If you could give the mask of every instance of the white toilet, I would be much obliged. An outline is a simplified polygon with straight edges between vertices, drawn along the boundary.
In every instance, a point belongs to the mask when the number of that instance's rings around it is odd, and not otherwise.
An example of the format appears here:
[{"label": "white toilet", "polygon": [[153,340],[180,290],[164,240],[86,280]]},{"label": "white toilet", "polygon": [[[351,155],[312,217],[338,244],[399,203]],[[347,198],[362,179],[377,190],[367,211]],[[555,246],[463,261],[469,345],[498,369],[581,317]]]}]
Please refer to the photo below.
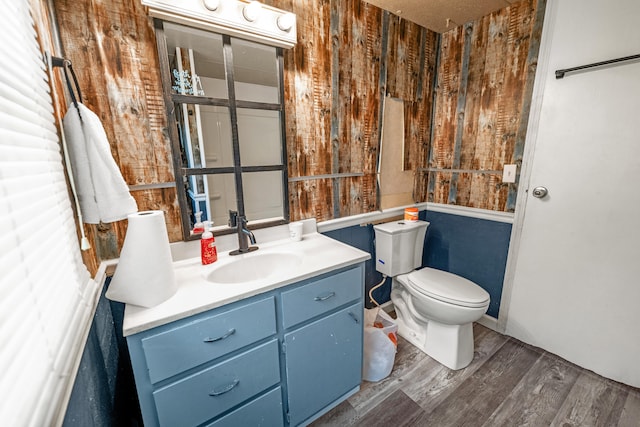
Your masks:
[{"label": "white toilet", "polygon": [[474,348],[472,322],[478,320],[487,310],[490,300],[489,294],[479,286],[471,281],[454,274],[431,268],[416,269],[421,265],[425,234],[429,223],[424,221],[411,222],[397,221],[374,226],[376,242],[376,270],[392,278],[391,298],[397,315],[398,333],[404,338],[436,360],[451,369],[457,370],[465,367],[472,361]]}]

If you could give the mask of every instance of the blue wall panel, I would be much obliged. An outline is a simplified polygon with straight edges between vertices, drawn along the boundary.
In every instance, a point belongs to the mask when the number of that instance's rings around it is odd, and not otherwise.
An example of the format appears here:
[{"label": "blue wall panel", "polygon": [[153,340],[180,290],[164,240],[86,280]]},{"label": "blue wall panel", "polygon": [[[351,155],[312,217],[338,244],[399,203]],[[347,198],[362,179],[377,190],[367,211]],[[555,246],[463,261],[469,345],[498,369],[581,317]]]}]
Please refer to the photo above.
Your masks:
[{"label": "blue wall panel", "polygon": [[110,281],[109,277],[100,298],[84,350],[63,423],[63,427],[134,426],[141,426],[142,423],[133,376],[126,346],[126,342],[122,336],[122,323],[124,311],[124,304],[107,300],[104,295]]},{"label": "blue wall panel", "polygon": [[[427,266],[454,273],[473,281],[485,289],[491,295],[491,302],[487,314],[494,317],[498,316],[512,224],[432,211],[420,211],[420,219],[430,222],[425,241],[422,267]],[[329,237],[371,253],[372,259],[366,262],[365,281],[365,291],[368,295],[369,289],[379,283],[382,277],[375,269],[374,226],[354,226],[325,233]],[[390,300],[391,280],[387,278],[387,283],[374,292],[373,296],[381,304]],[[367,296],[365,300],[368,308],[372,306]]]},{"label": "blue wall panel", "polygon": [[437,212],[421,212],[421,218],[431,222],[427,232],[423,257],[423,265],[454,273],[473,281],[485,289],[491,295],[491,302],[487,314],[494,317],[498,316],[512,224]]},{"label": "blue wall panel", "polygon": [[[368,293],[371,288],[381,281],[382,276],[375,268],[374,231],[372,225],[362,226],[359,225],[323,233],[327,236],[362,250],[371,254],[371,259],[365,262],[365,306],[370,309],[373,305],[369,300]],[[381,304],[390,300],[391,280],[387,278],[387,283],[373,292],[373,297]]]}]

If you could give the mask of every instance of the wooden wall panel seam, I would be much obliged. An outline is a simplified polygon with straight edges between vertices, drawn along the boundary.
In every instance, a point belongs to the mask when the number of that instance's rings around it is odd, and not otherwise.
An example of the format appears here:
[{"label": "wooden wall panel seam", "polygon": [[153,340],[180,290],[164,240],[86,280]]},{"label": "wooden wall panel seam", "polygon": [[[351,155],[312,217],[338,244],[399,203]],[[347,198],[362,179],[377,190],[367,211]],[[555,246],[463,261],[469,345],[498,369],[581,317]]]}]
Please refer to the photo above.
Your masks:
[{"label": "wooden wall panel seam", "polygon": [[[468,23],[464,25],[463,33],[463,41],[464,45],[463,50],[461,70],[461,76],[459,86],[456,111],[456,131],[455,136],[452,169],[457,169],[460,165],[460,161],[462,142],[462,138],[464,131],[464,118],[466,103],[467,89],[469,70],[469,64],[471,52],[471,37],[473,29],[473,23]],[[458,174],[453,172],[449,188],[448,203],[452,204],[456,203],[457,192]]]},{"label": "wooden wall panel seam", "polygon": [[[340,0],[330,0],[330,35],[331,57],[331,109],[330,138],[332,159],[331,171],[333,175],[339,171],[340,161],[340,139],[345,137],[345,135],[338,135],[338,131],[340,123],[339,110],[340,112],[340,65],[339,61],[340,55],[339,47],[340,41],[339,27],[340,19],[340,15],[339,10]],[[334,217],[340,217],[340,180],[333,178],[333,197],[332,204]]]},{"label": "wooden wall panel seam", "polygon": [[360,177],[374,174],[372,173],[355,172],[357,173],[345,173],[329,174],[315,175],[295,177],[291,177],[288,179],[289,183],[294,182],[322,179],[334,179],[345,178]]},{"label": "wooden wall panel seam", "polygon": [[487,170],[465,169],[457,169],[453,168],[449,169],[433,168],[428,167],[426,168],[418,168],[419,171],[433,172],[437,172],[460,173],[467,173],[490,174],[498,174],[502,175],[503,171],[499,170]]},{"label": "wooden wall panel seam", "polygon": [[[377,144],[376,169],[376,174],[378,173],[380,164],[380,157],[382,138],[382,127],[384,108],[384,98],[387,92],[387,64],[388,38],[390,22],[390,15],[388,11],[383,11],[382,16],[382,29],[381,52],[380,65],[379,88],[379,94],[380,96],[378,114],[378,139]],[[381,195],[378,183],[376,186],[376,209],[380,210],[380,201]]]},{"label": "wooden wall panel seam", "polygon": [[[436,39],[435,59],[434,66],[434,71],[432,89],[430,124],[429,145],[427,165],[431,165],[433,160],[434,149],[436,110],[436,102],[438,82],[439,78],[440,56],[441,34],[437,34]],[[431,174],[427,174],[427,201],[433,202],[432,196],[435,189],[435,180],[431,178]]]}]

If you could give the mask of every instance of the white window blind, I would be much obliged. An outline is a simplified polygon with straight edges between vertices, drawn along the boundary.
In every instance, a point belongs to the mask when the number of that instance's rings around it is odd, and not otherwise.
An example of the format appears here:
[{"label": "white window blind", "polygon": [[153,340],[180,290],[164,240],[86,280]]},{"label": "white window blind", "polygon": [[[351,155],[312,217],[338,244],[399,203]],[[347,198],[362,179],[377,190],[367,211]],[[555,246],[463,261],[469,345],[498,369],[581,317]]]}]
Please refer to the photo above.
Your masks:
[{"label": "white window blind", "polygon": [[39,50],[27,0],[4,2],[0,22],[0,145],[0,424],[8,426],[48,426],[56,423],[64,409],[65,399],[85,336],[87,325],[91,320],[97,287],[82,262],[68,190],[66,184],[45,64]]}]

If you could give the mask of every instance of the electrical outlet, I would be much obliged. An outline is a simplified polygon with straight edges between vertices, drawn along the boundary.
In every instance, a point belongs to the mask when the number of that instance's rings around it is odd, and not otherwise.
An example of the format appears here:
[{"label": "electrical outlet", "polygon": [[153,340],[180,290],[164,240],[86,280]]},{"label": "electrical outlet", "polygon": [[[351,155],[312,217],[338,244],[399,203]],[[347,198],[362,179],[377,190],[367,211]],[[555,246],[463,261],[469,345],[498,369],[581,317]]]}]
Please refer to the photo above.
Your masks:
[{"label": "electrical outlet", "polygon": [[504,165],[503,172],[502,182],[505,183],[515,183],[517,169],[517,165],[513,164],[507,164],[509,165]]}]

